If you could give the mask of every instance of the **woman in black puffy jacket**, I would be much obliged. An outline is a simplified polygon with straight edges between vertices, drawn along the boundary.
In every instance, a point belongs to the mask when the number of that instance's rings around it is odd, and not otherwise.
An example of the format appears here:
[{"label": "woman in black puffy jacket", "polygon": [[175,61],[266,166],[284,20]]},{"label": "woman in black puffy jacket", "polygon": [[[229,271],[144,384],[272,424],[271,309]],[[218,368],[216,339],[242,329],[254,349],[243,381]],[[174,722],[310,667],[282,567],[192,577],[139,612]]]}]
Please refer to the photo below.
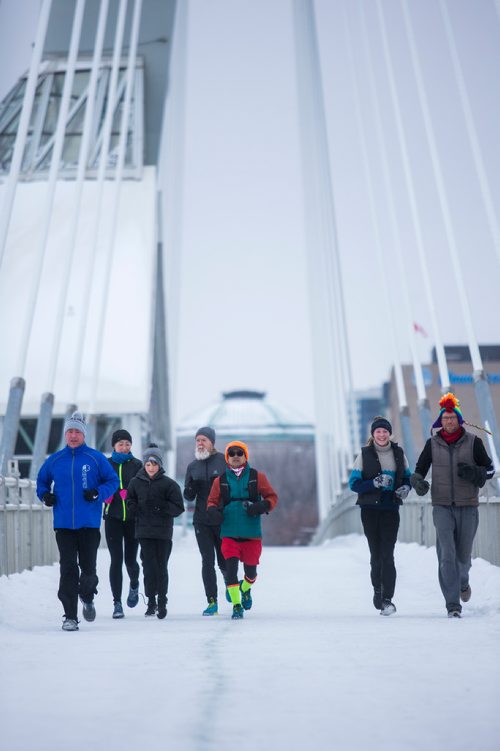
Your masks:
[{"label": "woman in black puffy jacket", "polygon": [[129,484],[127,498],[127,508],[130,514],[134,516],[136,525],[135,534],[141,546],[141,556],[143,567],[145,592],[148,599],[148,605],[145,615],[164,619],[167,613],[168,571],[168,562],[172,548],[173,519],[185,510],[180,486],[164,473],[162,456],[157,446],[153,445],[147,449],[143,459],[144,467]]}]

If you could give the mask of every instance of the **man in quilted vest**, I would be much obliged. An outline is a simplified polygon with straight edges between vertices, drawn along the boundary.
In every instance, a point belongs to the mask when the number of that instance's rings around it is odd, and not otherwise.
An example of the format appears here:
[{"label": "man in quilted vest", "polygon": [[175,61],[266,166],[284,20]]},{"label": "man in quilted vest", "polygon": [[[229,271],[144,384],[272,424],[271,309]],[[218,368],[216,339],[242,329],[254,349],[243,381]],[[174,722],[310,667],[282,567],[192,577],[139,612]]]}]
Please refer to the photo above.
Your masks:
[{"label": "man in quilted vest", "polygon": [[[472,596],[469,581],[472,547],[479,521],[479,488],[484,486],[486,480],[493,478],[494,468],[481,439],[465,430],[458,399],[450,392],[440,399],[440,413],[432,427],[438,431],[426,443],[416,465],[415,472],[409,480],[419,496],[425,495],[431,486],[433,517],[436,532],[436,546],[439,570],[439,582],[450,618],[461,618],[462,602],[468,602]],[[432,485],[424,479],[432,463]]]},{"label": "man in quilted vest", "polygon": [[[232,619],[242,618],[245,610],[249,610],[252,605],[251,588],[257,577],[257,568],[262,550],[262,536],[261,517],[275,508],[278,499],[265,474],[250,467],[248,462],[249,454],[247,445],[240,441],[232,441],[226,446],[225,455],[227,466],[225,473],[214,480],[207,502],[207,512],[210,524],[221,525],[222,553],[226,561],[226,578],[228,597],[233,605]],[[242,581],[238,581],[238,569],[239,561],[243,562],[244,570],[244,577]]]}]

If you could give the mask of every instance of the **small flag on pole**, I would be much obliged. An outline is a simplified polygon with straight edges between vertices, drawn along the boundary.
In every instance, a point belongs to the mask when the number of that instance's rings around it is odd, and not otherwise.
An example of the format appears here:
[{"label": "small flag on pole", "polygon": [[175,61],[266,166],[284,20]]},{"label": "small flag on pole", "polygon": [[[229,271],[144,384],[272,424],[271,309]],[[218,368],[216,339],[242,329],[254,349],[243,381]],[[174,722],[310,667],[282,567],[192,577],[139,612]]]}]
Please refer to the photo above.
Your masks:
[{"label": "small flag on pole", "polygon": [[424,328],[419,324],[415,322],[413,324],[414,331],[421,334],[427,339],[428,335]]}]

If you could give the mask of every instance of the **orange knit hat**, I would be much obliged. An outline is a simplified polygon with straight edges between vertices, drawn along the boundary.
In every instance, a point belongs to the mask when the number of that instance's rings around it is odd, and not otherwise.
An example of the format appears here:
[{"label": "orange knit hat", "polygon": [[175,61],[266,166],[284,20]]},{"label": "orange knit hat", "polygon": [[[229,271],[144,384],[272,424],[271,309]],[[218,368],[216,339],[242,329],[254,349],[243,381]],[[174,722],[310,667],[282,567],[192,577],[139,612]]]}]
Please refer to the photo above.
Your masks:
[{"label": "orange knit hat", "polygon": [[239,447],[244,451],[247,462],[249,458],[249,453],[248,448],[246,444],[240,441],[235,440],[228,443],[225,449],[225,456],[226,464],[228,461],[228,452],[229,448],[234,447]]}]

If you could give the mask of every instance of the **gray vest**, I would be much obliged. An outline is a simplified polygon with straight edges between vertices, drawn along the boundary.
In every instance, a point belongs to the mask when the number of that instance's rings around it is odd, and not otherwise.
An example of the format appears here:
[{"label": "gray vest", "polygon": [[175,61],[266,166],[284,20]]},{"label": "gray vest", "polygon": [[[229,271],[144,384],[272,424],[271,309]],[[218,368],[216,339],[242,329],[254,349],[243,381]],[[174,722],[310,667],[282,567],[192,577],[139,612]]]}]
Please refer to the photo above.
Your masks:
[{"label": "gray vest", "polygon": [[464,432],[463,436],[453,444],[448,445],[437,434],[431,438],[432,463],[432,478],[431,489],[432,505],[451,505],[453,501],[457,506],[478,506],[478,487],[466,480],[461,479],[457,473],[457,466],[460,461],[470,464],[475,464],[473,456],[474,437],[471,433]]}]

